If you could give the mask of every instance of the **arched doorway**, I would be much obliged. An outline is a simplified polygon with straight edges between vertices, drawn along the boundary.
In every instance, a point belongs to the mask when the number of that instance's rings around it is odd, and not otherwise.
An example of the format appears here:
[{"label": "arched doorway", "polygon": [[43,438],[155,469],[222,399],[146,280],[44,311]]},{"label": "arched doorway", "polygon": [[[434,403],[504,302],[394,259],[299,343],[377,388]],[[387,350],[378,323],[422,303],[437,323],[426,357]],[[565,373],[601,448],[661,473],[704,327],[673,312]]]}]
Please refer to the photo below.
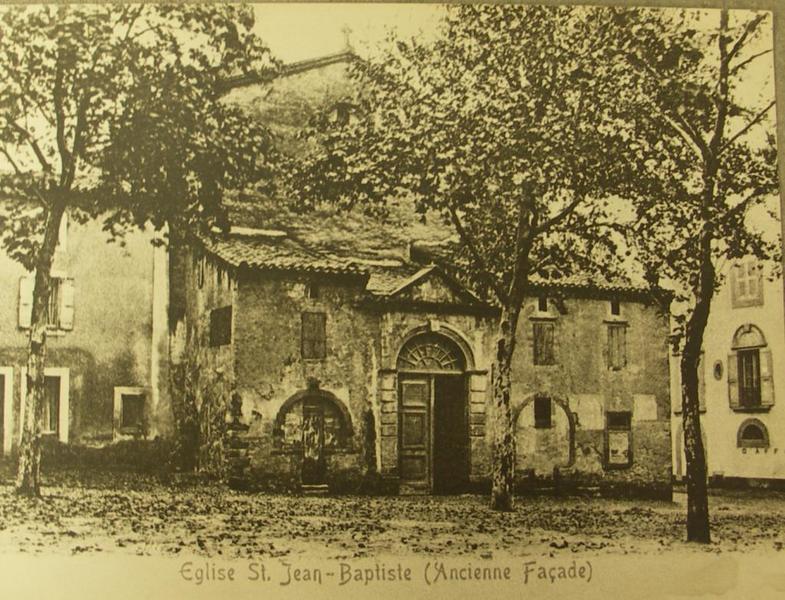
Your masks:
[{"label": "arched doorway", "polygon": [[327,483],[327,458],[330,454],[344,450],[348,447],[353,434],[352,429],[351,418],[344,404],[331,393],[310,385],[309,389],[299,392],[285,402],[277,415],[274,432],[276,445],[279,450],[301,455],[301,483],[305,486],[319,486]]},{"label": "arched doorway", "polygon": [[413,337],[405,343],[398,354],[397,365],[399,376],[399,469],[401,485],[414,491],[441,493],[453,493],[464,489],[468,483],[470,452],[466,371],[467,357],[458,344],[449,337],[436,332],[426,332]]}]

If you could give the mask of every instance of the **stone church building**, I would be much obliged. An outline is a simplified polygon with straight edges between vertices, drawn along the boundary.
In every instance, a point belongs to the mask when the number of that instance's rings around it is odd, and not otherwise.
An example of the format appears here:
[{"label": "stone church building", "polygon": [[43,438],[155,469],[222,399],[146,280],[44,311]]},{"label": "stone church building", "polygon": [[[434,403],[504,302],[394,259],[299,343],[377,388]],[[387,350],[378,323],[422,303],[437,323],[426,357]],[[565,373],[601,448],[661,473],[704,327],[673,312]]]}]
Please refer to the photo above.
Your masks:
[{"label": "stone church building", "polygon": [[[220,471],[238,453],[226,439],[227,409],[235,399],[244,428],[241,457],[251,483],[297,490],[360,491],[370,479],[391,493],[445,493],[488,488],[491,444],[485,428],[491,406],[490,379],[497,309],[476,297],[434,262],[427,244],[406,244],[404,226],[382,226],[363,216],[318,214],[306,218],[254,205],[255,219],[269,227],[234,226],[229,233],[195,236],[176,262],[170,285],[182,289],[180,315],[173,357],[190,385],[182,395],[195,401],[200,421],[201,467]],[[518,488],[575,486],[669,498],[671,487],[670,411],[666,312],[641,289],[587,281],[542,282],[523,308],[514,360],[512,400],[517,445],[516,476]]]}]

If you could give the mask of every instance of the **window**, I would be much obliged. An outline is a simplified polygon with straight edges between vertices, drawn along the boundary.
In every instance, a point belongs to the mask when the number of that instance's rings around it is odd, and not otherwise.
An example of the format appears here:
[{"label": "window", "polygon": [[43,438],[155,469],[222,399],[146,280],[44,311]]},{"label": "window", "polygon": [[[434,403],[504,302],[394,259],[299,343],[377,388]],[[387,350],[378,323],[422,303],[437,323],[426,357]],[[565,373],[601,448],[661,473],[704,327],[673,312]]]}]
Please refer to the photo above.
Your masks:
[{"label": "window", "polygon": [[[48,328],[55,330],[73,330],[74,304],[74,288],[73,279],[65,277],[60,274],[52,273],[50,280],[50,293],[47,301],[45,318]],[[24,328],[29,328],[31,323],[32,305],[35,278],[33,274],[21,277],[19,288],[19,327]]]},{"label": "window", "polygon": [[310,299],[318,299],[320,296],[320,289],[318,283],[311,283],[306,286],[306,297]]},{"label": "window", "polygon": [[758,349],[752,349],[748,350],[740,350],[737,355],[738,359],[739,397],[741,406],[748,407],[760,406],[761,399],[760,378],[760,358]]},{"label": "window", "polygon": [[552,322],[539,321],[533,323],[533,356],[535,365],[551,365],[555,364],[554,340],[555,328],[555,324]]},{"label": "window", "polygon": [[144,394],[134,393],[123,393],[121,396],[121,429],[141,430],[143,422],[145,397]]},{"label": "window", "polygon": [[610,301],[610,314],[614,316],[620,316],[620,303],[618,299],[615,299]]},{"label": "window", "polygon": [[148,388],[140,387],[123,387],[114,387],[113,431],[115,439],[121,439],[125,436],[131,436],[135,437],[147,435],[146,404],[149,392]]},{"label": "window", "polygon": [[607,339],[608,345],[607,349],[608,363],[608,368],[612,370],[620,370],[624,368],[627,362],[626,351],[626,324],[607,324]]},{"label": "window", "polygon": [[619,411],[617,412],[607,412],[606,417],[606,466],[609,468],[620,468],[629,467],[632,463],[631,424],[631,412],[627,411]]},{"label": "window", "polygon": [[766,426],[759,419],[748,419],[740,425],[737,435],[737,447],[744,448],[769,448],[769,438]]},{"label": "window", "polygon": [[324,359],[326,356],[326,314],[315,312],[303,312],[302,317],[301,346],[302,356],[303,359]]},{"label": "window", "polygon": [[550,429],[552,426],[552,403],[550,397],[536,397],[534,401],[534,426],[538,429]]},{"label": "window", "polygon": [[731,270],[730,276],[732,303],[733,308],[763,305],[763,297],[762,274],[760,267],[753,258],[736,264]]},{"label": "window", "polygon": [[210,321],[209,342],[211,347],[215,347],[225,345],[231,343],[232,327],[232,306],[220,307],[222,308],[213,309],[210,313]]},{"label": "window", "polygon": [[[68,443],[70,430],[69,425],[69,419],[70,413],[69,400],[70,373],[68,368],[56,367],[45,367],[44,400],[42,408],[42,431],[46,434],[55,434],[60,442]],[[27,385],[27,367],[22,367],[21,372],[20,399],[19,415],[24,415],[26,407]],[[19,435],[21,436],[23,427],[23,418],[20,418],[18,424]]]},{"label": "window", "polygon": [[44,401],[43,410],[42,429],[43,433],[58,434],[59,430],[60,394],[60,378],[55,376],[45,376],[45,382]]},{"label": "window", "polygon": [[547,297],[542,296],[538,298],[538,311],[541,312],[547,312],[548,310],[548,306]]},{"label": "window", "polygon": [[774,404],[774,394],[772,374],[772,357],[762,333],[755,325],[747,324],[739,328],[734,336],[732,344],[732,352],[728,355],[727,366],[728,390],[730,407],[734,410],[742,412],[747,411],[768,411]]}]

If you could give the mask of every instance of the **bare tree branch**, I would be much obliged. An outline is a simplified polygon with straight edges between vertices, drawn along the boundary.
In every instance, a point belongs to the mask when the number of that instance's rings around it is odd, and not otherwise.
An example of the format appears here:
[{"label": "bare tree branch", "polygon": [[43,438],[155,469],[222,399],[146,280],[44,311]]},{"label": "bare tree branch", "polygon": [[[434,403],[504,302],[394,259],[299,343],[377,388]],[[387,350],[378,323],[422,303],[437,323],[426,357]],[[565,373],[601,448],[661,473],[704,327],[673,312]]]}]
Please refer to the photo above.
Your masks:
[{"label": "bare tree branch", "polygon": [[776,105],[776,101],[772,101],[769,105],[760,111],[749,123],[730,138],[730,139],[723,143],[720,149],[720,153],[721,153],[743,135],[763,119],[768,111]]},{"label": "bare tree branch", "polygon": [[[726,67],[728,64],[741,49],[746,41],[750,34],[752,34],[761,22],[767,17],[767,13],[762,13],[757,15],[749,22],[745,26],[744,32],[734,44],[731,49],[723,59],[722,59]],[[726,42],[722,40],[720,42],[721,46],[726,46]],[[726,27],[722,29],[725,31]]]},{"label": "bare tree branch", "polygon": [[475,262],[481,271],[486,282],[492,289],[501,302],[506,302],[506,295],[498,283],[492,272],[489,269],[482,255],[477,249],[473,239],[467,232],[454,207],[450,203],[449,210],[452,221],[459,235],[461,240],[466,246]]},{"label": "bare tree branch", "polygon": [[749,57],[736,65],[730,70],[730,74],[733,75],[737,74],[740,70],[758,58],[765,55],[773,52],[773,48],[770,48],[763,51],[757,53]]}]

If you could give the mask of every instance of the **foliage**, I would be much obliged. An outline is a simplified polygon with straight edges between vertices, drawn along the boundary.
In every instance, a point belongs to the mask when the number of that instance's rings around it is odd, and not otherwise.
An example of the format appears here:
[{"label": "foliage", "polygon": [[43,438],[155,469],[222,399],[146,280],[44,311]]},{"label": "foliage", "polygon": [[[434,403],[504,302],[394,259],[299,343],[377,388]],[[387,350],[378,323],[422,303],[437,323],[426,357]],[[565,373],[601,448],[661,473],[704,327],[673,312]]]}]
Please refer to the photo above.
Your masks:
[{"label": "foliage", "polygon": [[608,156],[622,142],[596,100],[612,93],[612,82],[596,76],[603,47],[587,34],[585,21],[577,9],[510,6],[449,6],[442,37],[432,44],[391,38],[387,50],[378,57],[354,63],[351,72],[359,90],[352,102],[353,111],[344,120],[322,119],[313,128],[320,142],[317,152],[294,165],[289,181],[306,208],[325,201],[343,208],[358,207],[384,217],[387,203],[397,197],[412,198],[419,216],[434,214],[453,226],[462,239],[462,255],[472,280],[503,304],[510,302],[515,280],[530,272],[556,276],[614,267],[618,239],[613,233],[612,203],[605,199],[626,175]]},{"label": "foliage", "polygon": [[171,219],[222,221],[222,192],[241,187],[263,175],[263,158],[270,153],[269,139],[264,128],[221,100],[220,84],[233,75],[277,68],[268,50],[252,32],[253,9],[239,5],[107,5],[99,6],[44,5],[33,7],[5,7],[0,14],[0,77],[5,82],[0,92],[0,151],[6,168],[0,177],[0,191],[9,198],[2,224],[2,244],[9,254],[31,270],[42,235],[45,215],[55,199],[65,203],[73,217],[82,221],[101,213],[110,213],[105,227],[113,235],[149,220],[158,228]]},{"label": "foliage", "polygon": [[619,42],[607,59],[618,86],[618,101],[615,106],[629,143],[623,158],[634,174],[623,192],[635,205],[635,223],[629,235],[651,279],[675,290],[676,322],[680,336],[700,294],[700,277],[706,265],[699,245],[706,236],[710,237],[710,259],[715,275],[711,285],[714,291],[724,282],[725,263],[750,255],[779,265],[781,253],[778,232],[776,139],[773,134],[774,90],[770,31],[766,34],[767,14],[732,13],[723,26],[719,12],[685,11],[674,13],[653,10],[613,11]]}]

